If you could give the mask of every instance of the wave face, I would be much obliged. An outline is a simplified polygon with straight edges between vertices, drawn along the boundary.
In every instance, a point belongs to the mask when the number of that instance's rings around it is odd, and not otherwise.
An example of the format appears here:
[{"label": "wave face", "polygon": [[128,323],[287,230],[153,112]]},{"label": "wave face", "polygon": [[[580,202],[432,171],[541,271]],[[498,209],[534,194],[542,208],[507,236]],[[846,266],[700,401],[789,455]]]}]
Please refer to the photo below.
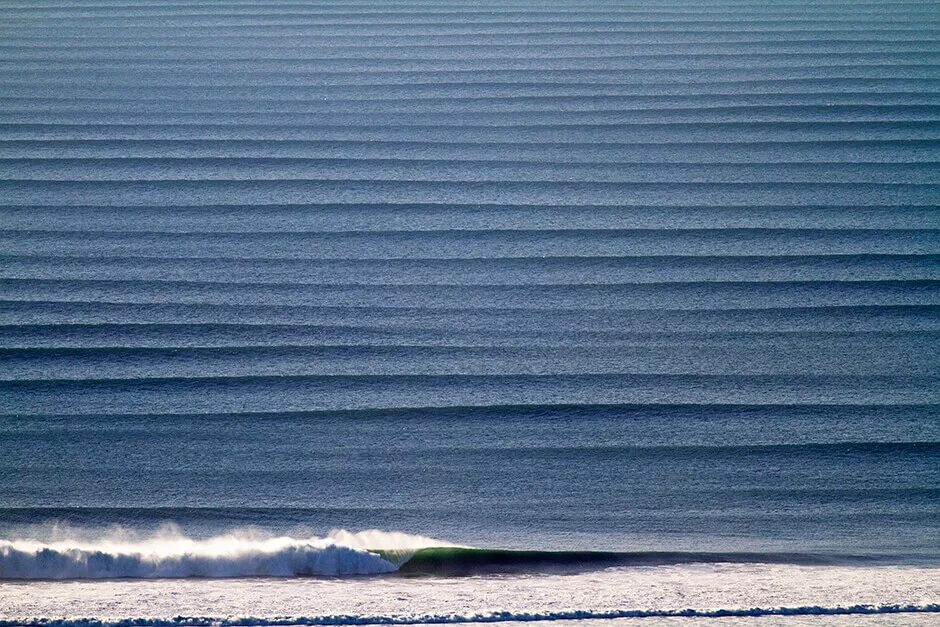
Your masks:
[{"label": "wave face", "polygon": [[413,549],[435,542],[429,539],[398,533],[369,532],[355,533],[339,530],[324,538],[256,537],[239,533],[198,540],[171,533],[140,540],[113,537],[90,541],[70,540],[47,542],[32,540],[0,540],[0,579],[99,579],[103,578],[264,577],[338,576],[381,574],[396,571],[396,566],[381,555],[366,548],[371,545],[391,554]]},{"label": "wave face", "polygon": [[[692,564],[779,564],[812,565],[877,563],[880,558],[867,556],[791,553],[650,551],[617,552],[613,551],[550,551],[489,549],[458,547],[429,547],[414,551],[400,561],[399,572],[412,575],[460,576],[504,573],[577,572],[614,567],[641,567]],[[392,562],[396,557],[392,554],[387,556]]]}]

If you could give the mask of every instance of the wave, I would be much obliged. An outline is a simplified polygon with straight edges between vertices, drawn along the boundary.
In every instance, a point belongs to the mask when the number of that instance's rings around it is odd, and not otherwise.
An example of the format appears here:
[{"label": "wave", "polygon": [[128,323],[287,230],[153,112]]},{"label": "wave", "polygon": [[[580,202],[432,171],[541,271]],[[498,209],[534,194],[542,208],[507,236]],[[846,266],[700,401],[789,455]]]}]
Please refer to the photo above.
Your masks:
[{"label": "wave", "polygon": [[174,526],[166,526],[152,536],[141,537],[117,528],[106,536],[84,538],[81,532],[52,529],[52,536],[69,535],[67,539],[40,540],[30,539],[0,540],[0,579],[37,580],[138,578],[143,579],[170,578],[295,577],[335,577],[397,573],[406,576],[464,576],[503,573],[576,572],[612,567],[679,565],[701,563],[828,565],[874,563],[880,558],[867,556],[794,553],[647,551],[553,551],[476,548],[456,545],[431,538],[398,532],[334,530],[324,537],[268,536],[248,531],[234,531],[228,534],[200,539],[187,538]]},{"label": "wave", "polygon": [[190,539],[170,528],[151,537],[140,539],[117,532],[100,539],[73,539],[53,541],[23,540],[0,540],[0,579],[186,578],[337,576],[370,575],[394,572],[397,566],[376,551],[399,555],[430,545],[441,545],[440,541],[401,533],[373,531],[355,533],[339,530],[321,538],[263,537],[245,531],[202,539]]},{"label": "wave", "polygon": [[461,547],[427,547],[410,553],[403,559],[397,559],[394,552],[379,551],[390,561],[399,563],[398,572],[408,575],[462,576],[503,573],[512,573],[581,571],[607,567],[660,566],[704,563],[825,565],[842,564],[855,564],[876,562],[878,558],[856,555],[839,555],[795,553],[648,551],[619,552],[609,551],[546,551],[489,549]]},{"label": "wave", "polygon": [[489,623],[511,621],[547,621],[626,618],[724,618],[770,616],[847,616],[885,614],[940,613],[940,603],[927,604],[822,606],[817,605],[790,607],[703,609],[614,610],[604,611],[577,610],[554,612],[518,612],[504,611],[467,615],[451,614],[408,616],[386,615],[335,615],[262,618],[258,617],[196,617],[99,619],[93,618],[77,618],[57,619],[43,618],[0,620],[0,627],[250,627],[277,627],[331,625],[411,625],[465,623]]}]

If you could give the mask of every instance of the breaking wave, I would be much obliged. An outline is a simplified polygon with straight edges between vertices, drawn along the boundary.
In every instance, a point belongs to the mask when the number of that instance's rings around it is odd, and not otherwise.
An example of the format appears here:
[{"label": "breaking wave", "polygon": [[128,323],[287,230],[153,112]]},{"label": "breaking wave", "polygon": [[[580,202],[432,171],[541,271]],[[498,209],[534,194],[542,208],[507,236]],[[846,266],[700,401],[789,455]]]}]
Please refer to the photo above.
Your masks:
[{"label": "breaking wave", "polygon": [[721,618],[775,616],[839,616],[916,613],[940,613],[940,604],[904,605],[802,606],[798,607],[707,609],[618,610],[606,611],[520,612],[499,612],[465,615],[454,614],[405,616],[355,615],[302,616],[269,618],[249,617],[196,617],[103,619],[87,618],[52,619],[40,618],[21,620],[0,620],[0,627],[262,627],[349,625],[412,625],[466,623],[489,623],[511,621],[541,621],[634,618]]},{"label": "breaking wave", "polygon": [[277,577],[370,575],[394,572],[398,565],[391,560],[400,559],[423,547],[445,544],[431,539],[402,533],[374,531],[355,533],[339,530],[321,538],[263,537],[245,531],[203,539],[192,539],[170,530],[147,538],[125,537],[118,533],[103,538],[87,540],[75,539],[44,541],[28,539],[0,541],[0,579],[56,579],[226,577]]},{"label": "breaking wave", "polygon": [[501,573],[574,572],[613,567],[674,565],[704,563],[827,565],[871,563],[879,559],[865,556],[783,553],[641,551],[630,552],[510,550],[459,546],[431,538],[399,532],[335,530],[324,537],[267,536],[244,530],[202,539],[188,538],[172,526],[152,536],[139,537],[118,531],[102,537],[83,538],[73,534],[65,539],[45,540],[26,539],[0,540],[0,579],[35,580],[126,578],[336,577],[397,573],[408,576],[464,576]]}]

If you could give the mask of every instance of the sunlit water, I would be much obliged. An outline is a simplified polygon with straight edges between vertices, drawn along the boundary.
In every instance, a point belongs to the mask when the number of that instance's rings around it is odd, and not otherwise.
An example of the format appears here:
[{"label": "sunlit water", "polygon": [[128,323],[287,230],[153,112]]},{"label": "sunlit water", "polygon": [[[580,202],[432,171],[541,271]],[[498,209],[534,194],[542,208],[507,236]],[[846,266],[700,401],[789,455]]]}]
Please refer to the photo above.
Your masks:
[{"label": "sunlit water", "polygon": [[[585,619],[618,625],[927,625],[936,620],[940,548],[939,291],[940,32],[935,4],[918,2],[551,2],[212,2],[11,0],[0,5],[0,619],[2,625],[60,618],[71,624],[343,623]],[[441,545],[569,553],[456,555],[446,568],[415,551]]]}]

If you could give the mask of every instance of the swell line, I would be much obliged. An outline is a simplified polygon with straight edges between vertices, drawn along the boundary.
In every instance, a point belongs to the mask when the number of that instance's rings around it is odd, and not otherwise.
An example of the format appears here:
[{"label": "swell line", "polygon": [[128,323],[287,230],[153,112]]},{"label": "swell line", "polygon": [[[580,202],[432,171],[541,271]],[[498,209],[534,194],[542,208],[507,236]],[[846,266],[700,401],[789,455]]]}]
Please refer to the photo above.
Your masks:
[{"label": "swell line", "polygon": [[[780,403],[763,404],[733,403],[585,403],[493,404],[422,406],[398,406],[327,410],[261,411],[218,413],[141,412],[135,413],[118,413],[98,412],[91,414],[65,412],[52,414],[30,414],[31,419],[79,420],[89,418],[146,420],[151,419],[189,421],[250,419],[265,420],[287,420],[344,417],[350,419],[436,417],[442,419],[503,417],[507,414],[541,420],[551,414],[593,417],[653,411],[657,413],[683,415],[688,412],[718,416],[727,414],[744,415],[765,415],[768,411],[777,415],[801,414],[811,418],[821,411],[834,412],[869,412],[875,414],[906,411],[921,412],[928,416],[940,410],[940,404],[923,403],[917,404],[895,404],[873,403],[858,404]],[[17,419],[17,416],[0,414],[0,419]]]}]

